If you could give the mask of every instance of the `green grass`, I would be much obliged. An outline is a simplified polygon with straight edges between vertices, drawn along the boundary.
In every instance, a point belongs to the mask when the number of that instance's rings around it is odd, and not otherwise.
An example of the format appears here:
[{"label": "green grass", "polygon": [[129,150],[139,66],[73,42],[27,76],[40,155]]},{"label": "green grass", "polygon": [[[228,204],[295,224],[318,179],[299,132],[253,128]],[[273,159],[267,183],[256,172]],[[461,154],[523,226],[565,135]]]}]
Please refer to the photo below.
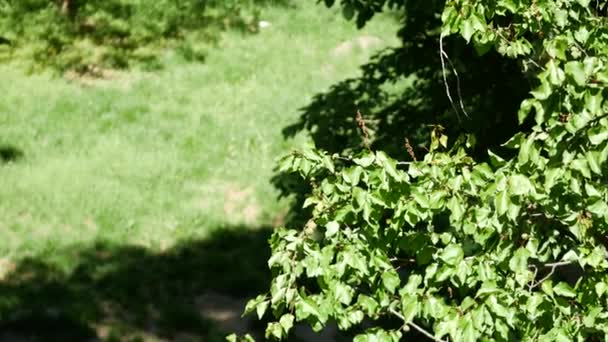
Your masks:
[{"label": "green grass", "polygon": [[[340,80],[358,73],[357,67],[380,47],[395,44],[396,23],[388,16],[378,18],[362,31],[357,31],[353,23],[345,22],[337,10],[328,10],[309,1],[302,1],[294,8],[270,7],[263,10],[262,18],[272,24],[254,36],[231,31],[224,33],[219,46],[211,51],[205,64],[189,64],[170,52],[163,58],[166,68],[158,73],[131,72],[119,74],[116,78],[86,85],[44,75],[26,75],[15,65],[0,66],[0,150],[21,152],[22,156],[10,162],[0,162],[0,259],[6,264],[18,264],[24,260],[41,260],[68,273],[83,263],[78,254],[101,243],[123,248],[138,246],[150,253],[161,253],[186,242],[204,239],[231,227],[259,229],[280,223],[288,204],[277,199],[277,191],[270,183],[276,158],[306,141],[304,136],[285,141],[281,129],[297,120],[300,108],[306,105],[314,95]],[[381,37],[381,45],[366,49],[340,44],[363,35]],[[0,269],[3,278],[12,276]]]}]

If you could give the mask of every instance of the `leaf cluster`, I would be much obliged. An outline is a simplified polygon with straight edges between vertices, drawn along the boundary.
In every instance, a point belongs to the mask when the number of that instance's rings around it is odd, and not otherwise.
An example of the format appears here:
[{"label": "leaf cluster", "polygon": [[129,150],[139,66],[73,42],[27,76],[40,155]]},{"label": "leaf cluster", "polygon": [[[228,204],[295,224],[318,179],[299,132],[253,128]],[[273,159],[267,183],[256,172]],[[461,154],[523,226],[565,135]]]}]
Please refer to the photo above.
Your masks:
[{"label": "leaf cluster", "polygon": [[[448,137],[439,125],[433,129],[427,154],[411,161],[393,159],[383,151],[365,150],[348,154],[332,154],[316,149],[295,152],[279,162],[281,171],[297,173],[310,184],[312,192],[303,205],[312,209],[312,219],[301,229],[279,229],[270,240],[273,253],[268,263],[274,277],[269,291],[248,302],[247,311],[272,320],[266,328],[266,338],[286,338],[296,322],[305,322],[317,330],[334,321],[342,331],[366,325],[354,341],[398,341],[414,330],[436,341],[584,341],[608,339],[608,189],[606,185],[608,170],[608,109],[604,100],[608,81],[608,31],[603,2],[520,0],[447,0],[442,11],[441,38],[456,34],[469,42],[480,55],[493,51],[518,63],[532,78],[530,93],[513,115],[522,122],[532,116],[533,129],[516,133],[502,145],[512,153],[488,152],[487,160],[478,160],[471,155],[476,136]],[[399,319],[400,326],[382,324],[385,318]]]}]

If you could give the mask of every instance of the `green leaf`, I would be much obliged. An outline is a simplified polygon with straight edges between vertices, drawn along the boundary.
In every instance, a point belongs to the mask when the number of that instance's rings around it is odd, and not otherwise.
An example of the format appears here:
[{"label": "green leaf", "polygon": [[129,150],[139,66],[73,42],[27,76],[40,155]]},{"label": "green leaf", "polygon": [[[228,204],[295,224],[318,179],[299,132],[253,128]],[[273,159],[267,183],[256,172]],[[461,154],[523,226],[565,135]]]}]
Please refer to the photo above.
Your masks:
[{"label": "green leaf", "polygon": [[460,320],[461,330],[461,339],[458,339],[464,342],[474,342],[478,341],[478,334],[476,330],[470,317],[465,317],[464,319]]},{"label": "green leaf", "polygon": [[604,282],[597,282],[595,286],[595,290],[598,297],[602,297],[602,295],[608,292],[608,284],[607,284]]},{"label": "green leaf", "polygon": [[492,295],[490,296],[489,296],[485,303],[492,312],[497,315],[501,317],[507,317],[509,314],[508,310],[505,306],[498,302],[497,298],[493,295]]},{"label": "green leaf", "polygon": [[525,272],[528,268],[528,259],[530,256],[530,252],[526,249],[520,246],[517,250],[512,257],[509,262],[509,268],[513,271],[519,273]]},{"label": "green leaf", "polygon": [[[530,93],[537,99],[540,100],[546,100],[552,93],[552,89],[550,84],[551,83],[546,80],[541,80],[541,84]],[[566,72],[567,74],[567,69]]]},{"label": "green leaf", "polygon": [[602,108],[603,96],[601,91],[587,91],[585,94],[585,107],[589,112],[590,113],[594,115],[598,115],[602,113]]},{"label": "green leaf", "polygon": [[587,178],[591,178],[591,174],[588,163],[584,160],[580,159],[576,159],[571,162],[570,167],[575,170],[579,171],[583,176]]},{"label": "green leaf", "polygon": [[416,296],[406,295],[402,297],[401,302],[402,310],[401,314],[403,315],[404,319],[404,323],[408,323],[412,321],[418,314],[420,307],[419,302]]},{"label": "green leaf", "polygon": [[590,1],[591,0],[576,0],[581,6],[586,8],[589,7]]},{"label": "green leaf", "polygon": [[565,64],[565,71],[566,75],[570,77],[574,80],[576,84],[583,87],[586,83],[587,76],[586,76],[583,63],[576,61],[570,61]]},{"label": "green leaf", "polygon": [[559,67],[555,60],[550,60],[547,64],[546,66],[548,74],[548,78],[550,82],[554,85],[558,86],[562,84],[563,83],[565,79],[565,75],[563,70]]},{"label": "green leaf", "polygon": [[266,339],[270,339],[271,335],[272,336],[277,339],[282,339],[283,335],[283,329],[280,323],[276,322],[268,323],[265,334]]},{"label": "green leaf", "polygon": [[[258,311],[258,317],[262,318],[261,317],[266,309],[268,305],[267,296],[265,295],[258,295],[257,297],[248,301],[245,308],[243,315],[244,316],[256,310]],[[264,307],[264,303],[266,303],[265,305]],[[262,311],[261,313],[260,315],[260,311]]]},{"label": "green leaf", "polygon": [[451,244],[447,246],[443,249],[443,250],[440,257],[444,262],[450,265],[455,265],[459,263],[463,259],[464,253],[462,249],[459,245],[455,244]]},{"label": "green leaf", "polygon": [[279,322],[285,333],[287,335],[293,326],[294,320],[294,316],[291,314],[285,314],[280,318]]},{"label": "green leaf", "polygon": [[345,3],[342,10],[343,17],[347,20],[351,20],[353,17],[355,12],[354,7],[349,3]]},{"label": "green leaf", "polygon": [[336,221],[332,221],[326,224],[326,234],[325,232],[326,237],[330,237],[334,235],[338,232],[339,228],[339,224]]},{"label": "green leaf", "polygon": [[593,127],[587,131],[587,135],[588,137],[590,142],[594,145],[598,145],[605,141],[608,137],[608,129],[603,126],[599,125]]},{"label": "green leaf", "polygon": [[503,190],[496,195],[495,200],[495,206],[498,214],[500,215],[504,215],[507,211],[509,207],[510,201],[509,195],[508,194],[506,190]]},{"label": "green leaf", "polygon": [[586,208],[590,213],[594,214],[597,216],[602,217],[607,214],[608,214],[608,203],[607,205],[603,200],[599,199],[595,201],[590,205]]},{"label": "green leaf", "polygon": [[468,43],[475,32],[474,26],[472,21],[470,17],[467,19],[462,21],[461,26],[461,32],[462,36],[467,42]]},{"label": "green leaf", "polygon": [[354,158],[353,160],[356,164],[361,166],[365,168],[368,167],[374,163],[375,157],[373,154],[369,153],[365,155],[364,155],[359,158]]},{"label": "green leaf", "polygon": [[389,272],[384,272],[381,277],[385,288],[391,293],[394,293],[396,289],[399,285],[400,281],[399,277],[397,273],[393,271],[387,271]]},{"label": "green leaf", "polygon": [[520,174],[513,174],[509,179],[509,184],[512,195],[527,195],[533,190],[533,186],[528,178]]},{"label": "green leaf", "polygon": [[533,108],[534,102],[538,102],[537,101],[536,99],[525,99],[521,104],[518,113],[518,120],[520,124],[522,124],[528,116]]},{"label": "green leaf", "polygon": [[536,317],[539,312],[539,307],[542,303],[544,300],[542,295],[538,293],[535,293],[529,297],[526,304],[526,310],[532,317]]},{"label": "green leaf", "polygon": [[554,292],[553,289],[552,281],[550,280],[545,280],[545,281],[541,283],[541,287],[542,291],[549,295],[549,296],[553,297]]},{"label": "green leaf", "polygon": [[357,303],[361,309],[363,309],[367,315],[372,315],[376,313],[379,306],[377,302],[372,298],[368,296],[361,294],[360,294],[357,299]]},{"label": "green leaf", "polygon": [[454,222],[459,222],[462,218],[464,214],[465,210],[465,209],[461,201],[462,200],[455,196],[448,201],[447,206],[451,213],[451,220]]},{"label": "green leaf", "polygon": [[297,301],[295,305],[296,313],[298,320],[303,320],[311,316],[315,317],[319,317],[320,315],[319,309],[317,305],[311,298],[307,297],[301,295]]},{"label": "green leaf", "polygon": [[588,164],[590,169],[595,173],[599,175],[602,175],[602,171],[599,162],[600,157],[601,157],[599,152],[588,151],[585,155]]},{"label": "green leaf", "polygon": [[341,303],[345,305],[349,305],[351,303],[352,299],[352,290],[350,287],[345,284],[338,282],[333,284],[333,291],[335,295],[335,298]]},{"label": "green leaf", "polygon": [[270,302],[271,301],[265,300],[267,301],[260,302],[256,307],[256,311],[258,318],[258,319],[262,319],[262,316],[263,318],[265,312],[267,309]]},{"label": "green leaf", "polygon": [[560,296],[571,298],[576,297],[576,293],[568,284],[564,282],[560,282],[555,286],[553,287],[554,293]]}]

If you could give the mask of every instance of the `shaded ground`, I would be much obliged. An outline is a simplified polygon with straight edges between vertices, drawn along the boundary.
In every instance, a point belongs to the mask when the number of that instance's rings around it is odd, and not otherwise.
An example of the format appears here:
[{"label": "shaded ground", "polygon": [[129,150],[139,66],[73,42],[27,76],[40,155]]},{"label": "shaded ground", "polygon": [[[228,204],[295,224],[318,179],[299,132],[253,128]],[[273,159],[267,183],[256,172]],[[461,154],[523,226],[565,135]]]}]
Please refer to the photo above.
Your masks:
[{"label": "shaded ground", "polygon": [[[74,269],[66,270],[55,264],[38,259],[26,259],[15,265],[5,265],[0,286],[0,312],[2,319],[0,340],[20,339],[27,338],[36,341],[62,340],[78,341],[105,339],[121,341],[143,339],[148,340],[221,341],[224,332],[243,330],[239,317],[244,305],[243,296],[252,295],[267,289],[269,278],[266,263],[269,253],[267,241],[271,230],[264,228],[241,227],[222,228],[205,240],[184,241],[164,252],[154,253],[140,247],[99,243],[92,248],[82,249],[75,247],[56,251],[78,260]],[[219,323],[217,328],[210,320]]]}]

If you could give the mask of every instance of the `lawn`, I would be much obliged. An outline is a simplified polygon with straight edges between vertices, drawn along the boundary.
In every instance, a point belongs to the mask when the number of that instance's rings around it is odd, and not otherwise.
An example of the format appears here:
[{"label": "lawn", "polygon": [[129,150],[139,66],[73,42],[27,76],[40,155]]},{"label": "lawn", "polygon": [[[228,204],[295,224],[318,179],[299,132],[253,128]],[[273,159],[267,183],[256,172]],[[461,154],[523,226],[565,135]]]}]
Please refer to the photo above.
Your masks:
[{"label": "lawn", "polygon": [[287,200],[279,200],[277,191],[270,182],[276,158],[307,141],[305,134],[286,140],[280,130],[296,121],[302,108],[316,95],[340,80],[358,74],[358,67],[380,48],[395,44],[396,21],[387,14],[361,31],[341,17],[339,10],[328,10],[312,1],[298,1],[294,7],[264,7],[261,18],[271,24],[253,35],[235,31],[223,33],[218,45],[212,48],[204,64],[189,63],[169,51],[162,58],[165,68],[153,73],[141,71],[113,72],[107,80],[69,79],[43,74],[27,75],[19,63],[0,65],[0,240],[0,318],[14,330],[24,324],[47,331],[39,321],[52,316],[92,330],[96,336],[109,338],[174,339],[178,333],[196,340],[216,328],[206,326],[196,313],[193,297],[211,291],[241,296],[251,295],[265,286],[265,241],[272,227],[281,224],[289,206]]}]

